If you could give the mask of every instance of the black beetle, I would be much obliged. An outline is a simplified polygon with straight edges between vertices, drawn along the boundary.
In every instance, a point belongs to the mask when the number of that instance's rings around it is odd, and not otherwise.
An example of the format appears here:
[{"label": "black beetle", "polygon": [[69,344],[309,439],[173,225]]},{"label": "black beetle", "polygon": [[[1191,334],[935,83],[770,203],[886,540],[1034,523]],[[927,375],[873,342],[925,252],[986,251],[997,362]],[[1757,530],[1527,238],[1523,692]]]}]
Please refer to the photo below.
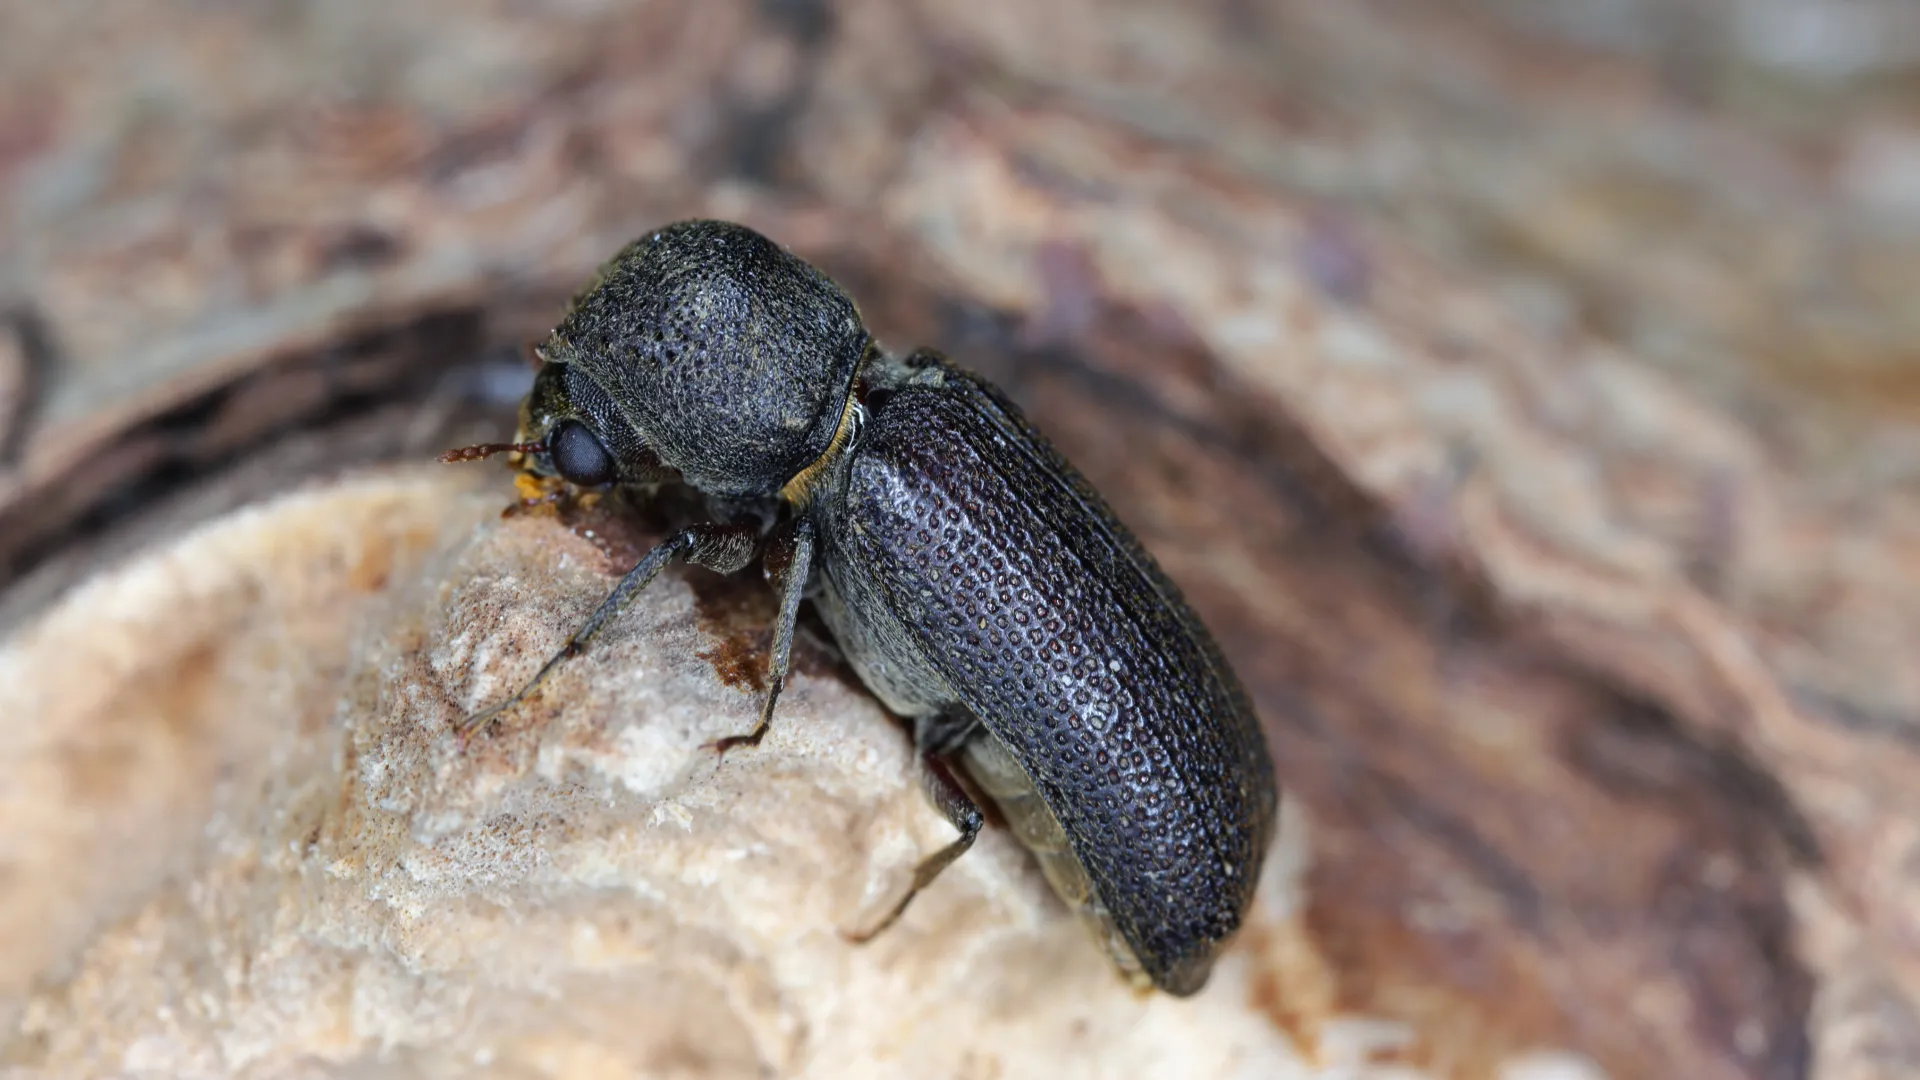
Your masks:
[{"label": "black beetle", "polygon": [[887,923],[976,837],[983,816],[946,767],[955,764],[995,802],[1061,897],[1084,917],[1125,974],[1179,996],[1196,992],[1247,909],[1275,826],[1277,793],[1270,756],[1245,692],[1176,588],[1086,481],[993,386],[927,350],[897,360],[877,348],[851,301],[830,279],[754,231],[730,223],[688,220],[636,240],[600,270],[535,354],[544,362],[522,410],[519,443],[449,452],[450,461],[510,450],[530,485],[552,491],[680,481],[703,493],[722,519],[690,527],[653,548],[518,694],[467,721],[471,731],[527,696],[555,664],[578,651],[668,564],[680,558],[728,574],[760,557],[779,598],[767,693],[754,730],[719,742],[718,749],[757,742],[767,728],[786,673],[798,605],[809,594],[858,674],[892,711],[911,720],[929,792],[962,835],[923,863]]}]

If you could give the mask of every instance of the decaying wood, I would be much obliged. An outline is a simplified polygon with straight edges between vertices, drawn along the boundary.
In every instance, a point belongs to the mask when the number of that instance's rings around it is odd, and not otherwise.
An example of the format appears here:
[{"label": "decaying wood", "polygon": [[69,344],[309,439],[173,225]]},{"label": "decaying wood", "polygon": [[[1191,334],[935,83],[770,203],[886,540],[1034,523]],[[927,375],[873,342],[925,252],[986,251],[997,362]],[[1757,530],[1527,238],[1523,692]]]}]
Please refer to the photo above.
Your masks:
[{"label": "decaying wood", "polygon": [[[846,3],[647,3],[596,14],[331,4],[289,27],[250,13],[158,4],[116,13],[107,39],[84,4],[20,16],[13,40],[0,113],[0,188],[15,221],[2,284],[43,320],[60,360],[0,466],[0,565],[41,582],[20,618],[59,591],[58,553],[127,525],[145,507],[257,452],[283,427],[341,421],[371,399],[425,400],[442,365],[510,354],[600,257],[648,224],[697,213],[745,219],[841,276],[890,345],[938,344],[1003,384],[1103,489],[1188,591],[1257,695],[1287,785],[1313,823],[1304,921],[1339,1010],[1413,1020],[1425,1059],[1467,1077],[1529,1047],[1569,1047],[1618,1076],[1890,1078],[1920,1073],[1920,383],[1914,372],[1920,223],[1900,194],[1920,137],[1896,100],[1830,97],[1820,123],[1797,127],[1772,105],[1792,87],[1658,56],[1603,55],[1512,29],[1461,3]],[[1277,1021],[1298,1025],[1304,991],[1276,977],[1266,997]],[[113,77],[134,47],[165,77],[135,88]]]}]

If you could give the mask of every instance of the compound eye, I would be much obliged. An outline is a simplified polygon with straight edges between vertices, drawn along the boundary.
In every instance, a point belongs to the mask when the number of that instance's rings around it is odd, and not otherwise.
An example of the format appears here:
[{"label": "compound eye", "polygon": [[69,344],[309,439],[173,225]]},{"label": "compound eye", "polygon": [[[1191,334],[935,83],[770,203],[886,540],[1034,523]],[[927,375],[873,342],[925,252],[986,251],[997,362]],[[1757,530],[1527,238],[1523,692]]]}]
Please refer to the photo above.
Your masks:
[{"label": "compound eye", "polygon": [[606,484],[614,479],[614,461],[600,442],[584,425],[574,421],[564,421],[553,431],[548,440],[551,458],[557,471],[564,480],[577,486],[590,487]]}]

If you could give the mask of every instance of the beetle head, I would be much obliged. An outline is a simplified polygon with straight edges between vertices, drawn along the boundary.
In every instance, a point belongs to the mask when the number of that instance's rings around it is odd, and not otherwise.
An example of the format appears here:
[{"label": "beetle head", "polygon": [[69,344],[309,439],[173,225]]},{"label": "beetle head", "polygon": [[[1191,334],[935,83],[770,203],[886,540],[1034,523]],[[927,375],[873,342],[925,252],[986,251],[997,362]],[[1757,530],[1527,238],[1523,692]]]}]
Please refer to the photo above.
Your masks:
[{"label": "beetle head", "polygon": [[602,268],[537,352],[544,363],[522,411],[520,439],[536,448],[522,457],[522,467],[582,485],[653,480],[674,473],[709,494],[736,497],[772,495],[826,453],[848,412],[854,376],[871,344],[852,302],[825,276],[754,231],[729,223],[690,220],[663,228],[631,244]]}]

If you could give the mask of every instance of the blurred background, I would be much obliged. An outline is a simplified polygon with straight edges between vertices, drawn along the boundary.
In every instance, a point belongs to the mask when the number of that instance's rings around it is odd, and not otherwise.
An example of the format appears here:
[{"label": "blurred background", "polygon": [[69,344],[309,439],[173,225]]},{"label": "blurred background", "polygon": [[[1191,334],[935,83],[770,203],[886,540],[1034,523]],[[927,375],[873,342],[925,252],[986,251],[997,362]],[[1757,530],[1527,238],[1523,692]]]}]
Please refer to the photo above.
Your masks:
[{"label": "blurred background", "polygon": [[1002,383],[1113,500],[1202,610],[1259,700],[1288,786],[1315,821],[1307,919],[1331,970],[1333,1005],[1412,1022],[1423,1062],[1464,1077],[1536,1045],[1575,1049],[1617,1077],[1920,1076],[1920,5],[1907,0],[632,0],[0,2],[0,633],[24,626],[93,568],[222,509],[365,463],[429,456],[458,436],[498,436],[528,378],[518,354],[598,262],[646,227],[697,214],[756,226],[838,276],[890,348],[935,344]]}]

